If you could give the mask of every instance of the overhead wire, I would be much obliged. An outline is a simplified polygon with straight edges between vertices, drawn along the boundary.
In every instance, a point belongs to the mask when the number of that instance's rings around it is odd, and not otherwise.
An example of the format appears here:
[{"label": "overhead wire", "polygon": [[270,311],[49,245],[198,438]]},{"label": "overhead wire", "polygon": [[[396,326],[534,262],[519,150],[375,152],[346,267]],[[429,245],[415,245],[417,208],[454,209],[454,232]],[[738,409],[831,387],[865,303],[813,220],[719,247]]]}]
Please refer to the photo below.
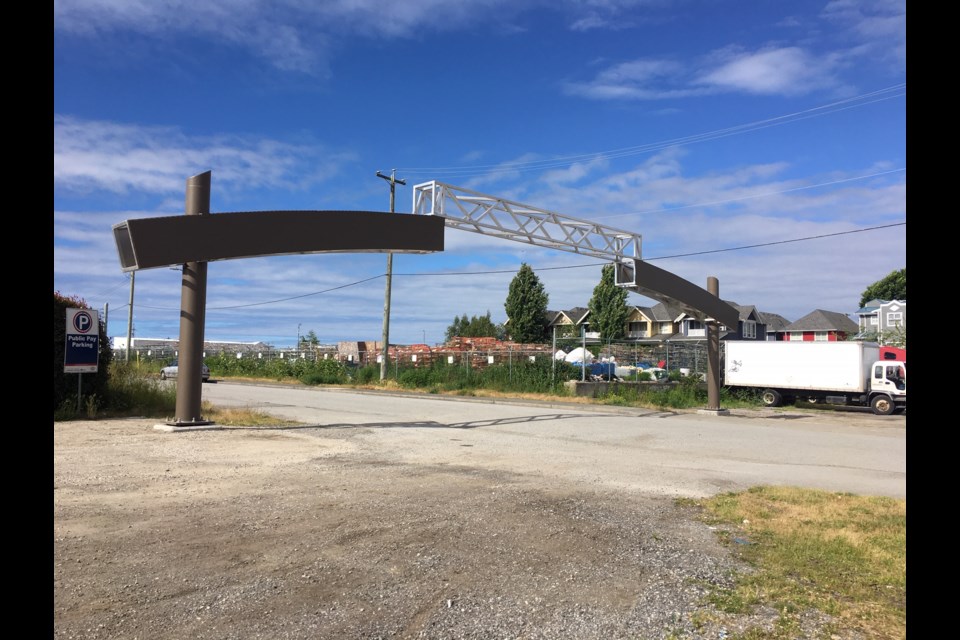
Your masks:
[{"label": "overhead wire", "polygon": [[[906,82],[801,111],[707,132],[657,142],[594,153],[574,155],[536,161],[452,167],[410,167],[397,169],[407,173],[427,172],[437,175],[470,175],[478,172],[527,171],[557,167],[584,160],[603,160],[635,155],[668,147],[712,140],[830,114],[905,95]],[[857,177],[720,201],[701,203],[634,213],[613,214],[602,218],[653,213],[702,206],[710,206],[760,197],[809,189],[906,171],[902,168]],[[895,224],[780,241],[643,259],[650,261],[710,254],[819,239],[892,227],[907,224],[903,222]],[[225,310],[268,305],[319,295],[355,286],[383,277],[387,274],[379,274],[365,279],[326,289],[290,297],[252,303],[219,307],[208,307],[208,310]],[[433,277],[511,273],[515,270],[489,270],[485,271],[425,273],[395,273],[396,276],[417,277]],[[606,262],[541,268],[540,271],[594,267]],[[165,308],[139,304],[140,308],[170,310]],[[118,284],[105,293],[113,292],[122,285]]]},{"label": "overhead wire", "polygon": [[[661,256],[642,259],[646,262],[751,249],[821,239],[901,226],[905,226],[907,222],[901,222],[859,229],[749,245]],[[319,295],[355,286],[385,277],[385,272],[361,280],[314,292],[277,299],[246,304],[206,308],[210,310],[226,310],[273,304]],[[415,277],[433,277],[490,275],[516,273],[515,269],[500,270],[450,271],[428,273],[420,272],[403,273],[394,272],[392,276]],[[607,261],[584,264],[534,268],[537,272],[595,267],[605,265]],[[136,305],[140,308],[159,310],[175,310],[169,307],[160,307],[145,305]]]},{"label": "overhead wire", "polygon": [[518,172],[547,169],[588,160],[605,160],[640,154],[679,145],[708,141],[823,116],[899,97],[905,95],[906,82],[896,85],[831,103],[792,113],[725,128],[657,142],[592,153],[572,155],[540,160],[509,162],[495,164],[439,167],[401,167],[397,169],[408,174],[427,173],[435,175],[460,176],[505,172]]}]

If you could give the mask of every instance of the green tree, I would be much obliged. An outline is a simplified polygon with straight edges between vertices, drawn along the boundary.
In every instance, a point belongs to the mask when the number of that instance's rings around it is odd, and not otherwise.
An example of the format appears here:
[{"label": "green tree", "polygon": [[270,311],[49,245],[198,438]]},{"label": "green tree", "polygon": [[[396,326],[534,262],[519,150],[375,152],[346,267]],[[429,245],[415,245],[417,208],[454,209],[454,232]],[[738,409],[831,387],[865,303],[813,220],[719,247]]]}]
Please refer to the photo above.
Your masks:
[{"label": "green tree", "polygon": [[588,305],[590,312],[590,328],[599,332],[603,340],[610,341],[623,337],[625,333],[625,325],[629,312],[626,302],[628,294],[626,289],[616,286],[614,266],[609,264],[602,267],[601,280],[594,289],[593,294]]},{"label": "green tree", "polygon": [[525,343],[537,343],[546,341],[546,314],[549,297],[542,283],[529,265],[524,262],[510,284],[507,298],[504,306],[509,325],[509,334],[514,341]]},{"label": "green tree", "polygon": [[451,325],[448,326],[445,333],[445,341],[449,342],[449,341],[458,336],[462,337],[469,325],[469,320],[466,314],[459,317],[455,317]]},{"label": "green tree", "polygon": [[868,286],[863,293],[860,300],[859,306],[862,307],[871,300],[877,299],[890,301],[891,300],[897,300],[906,301],[906,269],[904,268],[892,272],[882,279]]},{"label": "green tree", "polygon": [[488,310],[485,316],[473,316],[468,319],[466,314],[454,319],[453,323],[448,327],[445,333],[445,339],[448,341],[455,337],[487,337],[503,338],[505,332],[503,326],[497,324],[492,321],[491,313]]}]

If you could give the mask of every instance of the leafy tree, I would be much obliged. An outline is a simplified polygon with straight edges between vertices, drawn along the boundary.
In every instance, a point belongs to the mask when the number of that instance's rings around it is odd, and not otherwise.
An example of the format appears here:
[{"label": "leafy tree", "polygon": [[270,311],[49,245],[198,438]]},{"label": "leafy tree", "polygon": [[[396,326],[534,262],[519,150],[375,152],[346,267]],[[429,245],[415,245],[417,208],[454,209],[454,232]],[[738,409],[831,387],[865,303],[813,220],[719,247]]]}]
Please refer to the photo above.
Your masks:
[{"label": "leafy tree", "polygon": [[588,305],[590,312],[590,324],[592,329],[599,332],[603,340],[610,341],[623,337],[625,333],[625,325],[629,312],[626,302],[628,294],[626,289],[616,286],[614,266],[609,264],[602,268],[601,279],[595,289]]},{"label": "leafy tree", "polygon": [[453,338],[458,336],[463,337],[488,337],[503,338],[505,332],[503,326],[494,323],[491,318],[491,314],[488,310],[485,316],[474,316],[468,319],[466,314],[454,319],[453,323],[448,327],[445,333],[445,338],[448,342]]},{"label": "leafy tree", "polygon": [[892,272],[882,279],[868,286],[861,296],[859,306],[862,307],[868,302],[875,299],[886,300],[897,300],[906,301],[906,269],[904,268]]},{"label": "leafy tree", "polygon": [[510,284],[507,299],[504,305],[509,324],[509,334],[513,340],[523,343],[537,343],[546,341],[547,331],[546,313],[549,298],[542,283],[529,265],[524,262]]},{"label": "leafy tree", "polygon": [[453,338],[459,336],[463,336],[470,322],[466,314],[463,314],[462,316],[454,318],[453,323],[449,325],[445,333],[445,340],[449,341]]}]

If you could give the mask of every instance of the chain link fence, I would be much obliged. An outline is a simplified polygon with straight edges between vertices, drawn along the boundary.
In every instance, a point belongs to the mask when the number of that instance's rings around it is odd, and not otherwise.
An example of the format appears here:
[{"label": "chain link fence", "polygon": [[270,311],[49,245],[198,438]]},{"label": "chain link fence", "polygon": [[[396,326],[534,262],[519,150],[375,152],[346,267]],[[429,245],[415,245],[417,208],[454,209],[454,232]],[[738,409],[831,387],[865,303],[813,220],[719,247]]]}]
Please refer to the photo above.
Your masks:
[{"label": "chain link fence", "polygon": [[[552,361],[557,350],[568,352],[585,345],[598,361],[612,359],[619,366],[643,365],[694,374],[705,374],[707,366],[706,340],[669,341],[657,344],[642,344],[631,341],[613,341],[602,343],[574,338],[558,338],[555,344],[519,344],[492,340],[461,341],[456,343],[431,347],[427,345],[391,345],[388,355],[388,370],[396,376],[401,369],[427,367],[437,363],[462,366],[477,370],[496,364],[510,366],[524,362]],[[349,343],[354,347],[344,349],[334,345],[323,345],[308,347],[300,350],[290,349],[219,347],[213,346],[203,349],[203,359],[231,358],[266,361],[277,360],[315,362],[331,359],[350,367],[379,366],[381,356],[379,348],[357,349],[354,343]],[[130,362],[143,363],[166,363],[177,358],[178,350],[173,345],[130,348]],[[125,349],[114,349],[113,356],[115,361],[122,362],[128,357]]]}]

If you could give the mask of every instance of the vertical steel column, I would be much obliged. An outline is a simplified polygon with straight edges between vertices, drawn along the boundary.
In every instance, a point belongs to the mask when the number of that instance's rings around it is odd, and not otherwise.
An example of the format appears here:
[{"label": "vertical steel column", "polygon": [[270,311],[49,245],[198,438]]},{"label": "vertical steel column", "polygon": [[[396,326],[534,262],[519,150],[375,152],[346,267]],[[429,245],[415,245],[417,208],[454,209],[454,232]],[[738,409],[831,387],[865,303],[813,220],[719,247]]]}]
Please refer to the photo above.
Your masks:
[{"label": "vertical steel column", "polygon": [[127,338],[125,353],[125,361],[129,362],[132,337],[134,295],[135,275],[136,271],[131,271],[130,273],[131,277],[130,286],[128,311]]},{"label": "vertical steel column", "polygon": [[[385,289],[385,296],[382,329],[382,339],[383,345],[380,372],[380,380],[385,381],[387,372],[389,352],[389,328],[391,300],[393,252],[388,252]],[[406,185],[406,181],[395,178],[396,169],[393,169],[389,177],[378,171],[376,176],[388,181],[390,185],[390,213],[395,213],[395,188],[396,184]]]},{"label": "vertical steel column", "polygon": [[[706,322],[707,346],[707,372],[708,410],[720,411],[719,350],[719,326],[717,320]],[[719,286],[717,277],[707,277],[707,288],[708,292],[719,298]]]},{"label": "vertical steel column", "polygon": [[[209,424],[201,415],[202,373],[207,277],[207,262],[188,262],[183,265],[180,321],[180,326],[175,425]],[[211,171],[188,178],[186,188],[185,215],[208,215],[210,211]]]}]

